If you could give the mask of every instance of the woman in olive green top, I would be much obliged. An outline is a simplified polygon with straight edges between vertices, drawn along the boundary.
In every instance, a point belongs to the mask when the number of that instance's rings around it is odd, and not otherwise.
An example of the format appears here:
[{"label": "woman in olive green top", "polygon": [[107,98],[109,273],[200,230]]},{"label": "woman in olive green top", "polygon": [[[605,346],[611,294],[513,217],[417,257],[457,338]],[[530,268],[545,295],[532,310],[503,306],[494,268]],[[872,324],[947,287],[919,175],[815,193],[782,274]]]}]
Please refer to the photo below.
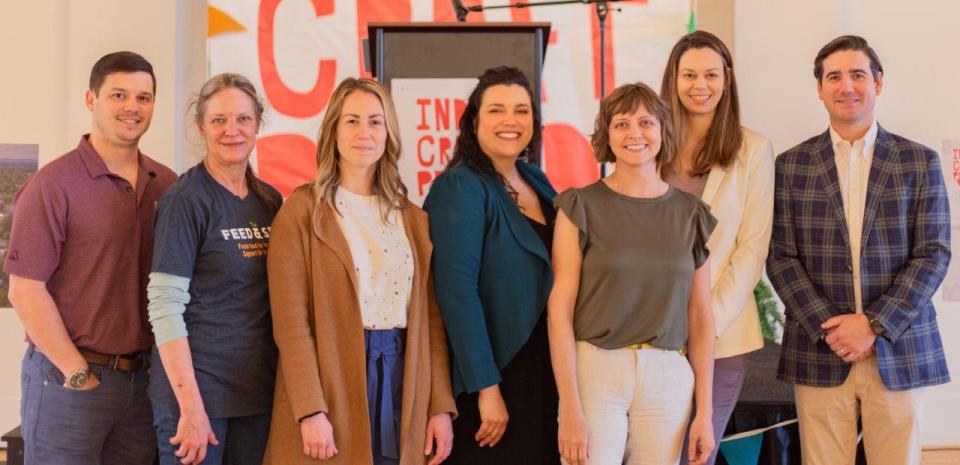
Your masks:
[{"label": "woman in olive green top", "polygon": [[[674,155],[669,109],[649,87],[639,83],[621,86],[602,101],[591,142],[599,162],[617,162],[614,173],[588,187],[568,190],[556,198],[558,210],[553,247],[554,286],[548,304],[551,353],[559,394],[559,445],[563,456],[569,464],[677,464],[691,409],[691,393],[695,394],[697,409],[690,431],[691,464],[703,463],[714,447],[710,412],[712,381],[714,324],[710,304],[707,240],[716,223],[707,205],[694,196],[671,187],[660,178],[658,169]],[[689,363],[683,355],[689,349]]]}]

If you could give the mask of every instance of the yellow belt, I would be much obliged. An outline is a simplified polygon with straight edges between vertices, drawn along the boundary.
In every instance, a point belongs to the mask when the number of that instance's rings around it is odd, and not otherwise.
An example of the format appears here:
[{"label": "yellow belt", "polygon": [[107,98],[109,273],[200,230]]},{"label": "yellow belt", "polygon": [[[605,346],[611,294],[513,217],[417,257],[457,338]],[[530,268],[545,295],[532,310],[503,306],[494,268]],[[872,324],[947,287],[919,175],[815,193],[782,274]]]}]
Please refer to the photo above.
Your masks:
[{"label": "yellow belt", "polygon": [[[663,350],[658,348],[647,342],[642,343],[637,343],[626,346],[628,348],[636,350],[652,349],[656,349]],[[686,350],[684,349],[677,350],[682,356],[686,356]]]}]

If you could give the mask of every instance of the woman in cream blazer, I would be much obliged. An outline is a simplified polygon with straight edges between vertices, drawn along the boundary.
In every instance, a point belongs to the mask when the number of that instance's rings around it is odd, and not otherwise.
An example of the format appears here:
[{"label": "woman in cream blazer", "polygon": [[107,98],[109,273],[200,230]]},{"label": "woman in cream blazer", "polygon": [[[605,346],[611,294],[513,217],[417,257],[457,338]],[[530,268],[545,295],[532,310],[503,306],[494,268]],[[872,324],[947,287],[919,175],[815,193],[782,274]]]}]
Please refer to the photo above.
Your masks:
[{"label": "woman in cream blazer", "polygon": [[[711,293],[716,332],[713,398],[713,429],[718,444],[737,400],[744,380],[747,362],[746,354],[762,347],[763,342],[753,290],[761,278],[772,230],[774,171],[773,146],[764,136],[740,126],[739,104],[731,54],[723,42],[710,33],[698,31],[681,38],[672,51],[664,74],[661,95],[672,107],[679,152],[673,163],[661,170],[664,179],[677,188],[701,196],[719,222],[707,244],[711,259]],[[716,458],[715,451],[705,463],[713,464]],[[680,463],[687,464],[687,456]]]}]

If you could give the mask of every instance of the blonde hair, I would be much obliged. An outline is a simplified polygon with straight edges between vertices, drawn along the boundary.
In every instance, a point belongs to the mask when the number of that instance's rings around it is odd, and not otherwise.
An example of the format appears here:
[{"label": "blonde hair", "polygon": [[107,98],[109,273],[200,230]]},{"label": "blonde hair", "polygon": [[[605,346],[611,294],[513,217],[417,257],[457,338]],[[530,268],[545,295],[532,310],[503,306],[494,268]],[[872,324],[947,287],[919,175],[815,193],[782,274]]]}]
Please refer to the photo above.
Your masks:
[{"label": "blonde hair", "polygon": [[399,172],[398,161],[401,155],[401,144],[399,136],[399,127],[394,105],[387,89],[377,81],[365,78],[346,78],[334,90],[320,128],[317,145],[317,171],[311,186],[317,205],[325,203],[340,214],[335,203],[336,190],[341,183],[342,176],[338,162],[340,155],[337,149],[337,137],[336,130],[346,98],[355,92],[365,92],[378,98],[384,109],[387,136],[384,153],[377,163],[374,178],[373,192],[378,198],[382,222],[387,223],[391,211],[403,209],[407,194],[407,188],[402,182]]}]

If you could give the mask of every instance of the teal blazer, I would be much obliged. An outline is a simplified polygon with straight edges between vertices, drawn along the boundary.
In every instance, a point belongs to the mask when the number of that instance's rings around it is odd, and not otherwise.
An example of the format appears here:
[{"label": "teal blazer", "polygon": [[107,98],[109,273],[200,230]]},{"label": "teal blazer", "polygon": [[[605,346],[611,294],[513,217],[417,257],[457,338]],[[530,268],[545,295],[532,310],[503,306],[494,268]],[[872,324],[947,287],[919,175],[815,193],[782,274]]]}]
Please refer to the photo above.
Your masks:
[{"label": "teal blazer", "polygon": [[[423,206],[429,215],[431,239],[434,245],[432,264],[437,297],[450,345],[454,396],[466,392],[474,392],[501,382],[500,372],[524,345],[545,309],[553,279],[548,250],[512,200],[501,181],[478,172],[464,164],[459,164],[445,172],[434,181]],[[556,193],[541,169],[519,160],[516,168],[541,199],[551,205]]]}]

